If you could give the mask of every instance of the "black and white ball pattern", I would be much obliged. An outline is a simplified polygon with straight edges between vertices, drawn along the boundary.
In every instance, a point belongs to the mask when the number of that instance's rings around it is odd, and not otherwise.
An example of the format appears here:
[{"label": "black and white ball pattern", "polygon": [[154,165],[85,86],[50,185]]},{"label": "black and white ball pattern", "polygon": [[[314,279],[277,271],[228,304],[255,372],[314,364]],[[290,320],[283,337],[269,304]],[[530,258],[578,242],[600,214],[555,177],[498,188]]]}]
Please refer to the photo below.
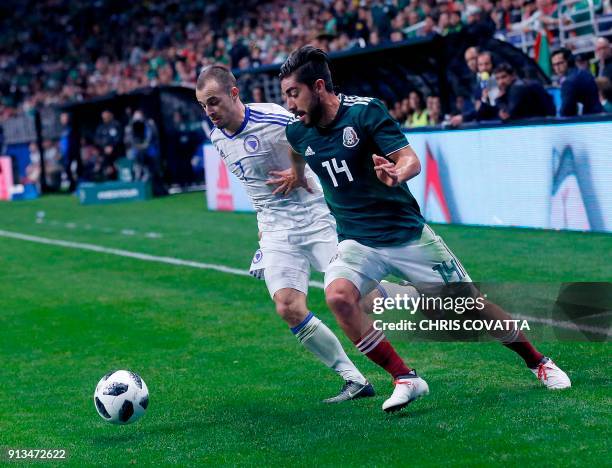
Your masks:
[{"label": "black and white ball pattern", "polygon": [[99,382],[96,387],[94,395],[94,403],[97,411],[100,416],[107,421],[114,424],[129,424],[134,422],[144,415],[149,403],[149,396],[148,389],[145,383],[139,375],[133,372],[126,370],[119,370],[107,373]]}]

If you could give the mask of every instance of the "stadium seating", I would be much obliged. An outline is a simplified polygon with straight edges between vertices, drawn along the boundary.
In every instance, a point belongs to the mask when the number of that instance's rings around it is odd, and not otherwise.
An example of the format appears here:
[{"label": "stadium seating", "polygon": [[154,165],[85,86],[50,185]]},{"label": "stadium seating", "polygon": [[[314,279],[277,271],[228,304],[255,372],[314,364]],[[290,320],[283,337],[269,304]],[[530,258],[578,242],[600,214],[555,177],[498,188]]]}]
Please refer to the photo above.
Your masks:
[{"label": "stadium seating", "polygon": [[103,0],[94,3],[83,0],[47,0],[42,2],[7,0],[0,5],[2,39],[0,49],[0,120],[36,106],[57,104],[72,100],[81,100],[114,92],[123,93],[140,87],[164,84],[194,83],[198,68],[215,60],[242,69],[282,62],[293,48],[311,41],[331,51],[382,45],[414,38],[426,38],[437,34],[444,35],[464,29],[477,34],[495,34],[529,53],[541,42],[542,30],[553,44],[568,45],[581,52],[592,53],[593,36],[606,33],[601,28],[609,28],[609,3],[599,1],[557,2],[546,0],[537,3],[521,0],[512,2],[476,0],[465,1],[394,0],[390,2],[372,2],[368,8],[348,0],[338,0],[333,3],[318,1],[277,0],[259,3],[252,0],[238,0],[243,8],[232,8],[230,18],[227,3],[220,0],[185,2],[166,0],[146,3]]}]

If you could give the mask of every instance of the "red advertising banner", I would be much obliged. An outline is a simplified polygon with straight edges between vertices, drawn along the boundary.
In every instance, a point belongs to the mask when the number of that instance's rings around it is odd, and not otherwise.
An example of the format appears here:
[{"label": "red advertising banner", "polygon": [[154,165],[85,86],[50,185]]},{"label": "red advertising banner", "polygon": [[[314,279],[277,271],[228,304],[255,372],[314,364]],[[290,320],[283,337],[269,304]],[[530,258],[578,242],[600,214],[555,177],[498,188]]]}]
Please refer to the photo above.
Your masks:
[{"label": "red advertising banner", "polygon": [[10,200],[12,191],[13,183],[12,161],[10,157],[6,156],[0,156],[0,200]]}]

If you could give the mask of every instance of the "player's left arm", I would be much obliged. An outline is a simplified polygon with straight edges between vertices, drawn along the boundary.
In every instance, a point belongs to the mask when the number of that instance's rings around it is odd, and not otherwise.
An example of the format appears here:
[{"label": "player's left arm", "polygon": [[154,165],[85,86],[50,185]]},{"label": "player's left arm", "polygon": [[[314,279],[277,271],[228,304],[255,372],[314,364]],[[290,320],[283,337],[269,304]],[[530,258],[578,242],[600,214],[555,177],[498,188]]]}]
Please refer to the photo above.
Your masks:
[{"label": "player's left arm", "polygon": [[389,114],[384,103],[374,98],[369,104],[363,116],[363,124],[372,137],[376,145],[385,156],[376,155],[372,156],[375,172],[381,182],[392,187],[402,183],[414,177],[420,173],[421,167],[420,162],[416,154],[409,144],[404,134],[397,123]]},{"label": "player's left arm", "polygon": [[411,179],[419,174],[421,170],[421,164],[415,152],[409,145],[388,155],[387,158],[377,155],[372,156],[377,177],[385,184],[392,187],[405,182]]}]

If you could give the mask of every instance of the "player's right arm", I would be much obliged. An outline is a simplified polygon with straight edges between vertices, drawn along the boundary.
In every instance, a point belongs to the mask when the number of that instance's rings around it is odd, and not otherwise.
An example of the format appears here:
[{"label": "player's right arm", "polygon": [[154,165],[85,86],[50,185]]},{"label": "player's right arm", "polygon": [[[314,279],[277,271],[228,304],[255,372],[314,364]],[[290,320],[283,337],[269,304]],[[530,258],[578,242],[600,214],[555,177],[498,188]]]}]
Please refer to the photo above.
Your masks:
[{"label": "player's right arm", "polygon": [[279,185],[272,193],[286,195],[298,187],[302,187],[312,194],[312,189],[309,188],[305,175],[305,169],[306,161],[300,152],[296,150],[295,142],[296,128],[290,122],[285,128],[283,133],[279,137],[279,142],[284,146],[286,146],[291,164],[291,168],[284,171],[270,171],[271,178],[266,183],[270,185]]},{"label": "player's right arm", "polygon": [[305,175],[305,168],[306,162],[302,156],[291,148],[290,148],[289,152],[292,168],[282,171],[270,171],[269,175],[276,178],[270,179],[266,183],[269,185],[274,185],[278,184],[278,186],[273,192],[273,194],[280,194],[287,195],[296,188],[301,187],[312,193],[312,189],[308,185]]},{"label": "player's right arm", "polygon": [[305,175],[305,169],[306,163],[304,158],[292,148],[290,148],[290,158],[292,166],[293,174],[295,178],[299,185],[297,186],[302,186],[308,189],[307,181]]}]

